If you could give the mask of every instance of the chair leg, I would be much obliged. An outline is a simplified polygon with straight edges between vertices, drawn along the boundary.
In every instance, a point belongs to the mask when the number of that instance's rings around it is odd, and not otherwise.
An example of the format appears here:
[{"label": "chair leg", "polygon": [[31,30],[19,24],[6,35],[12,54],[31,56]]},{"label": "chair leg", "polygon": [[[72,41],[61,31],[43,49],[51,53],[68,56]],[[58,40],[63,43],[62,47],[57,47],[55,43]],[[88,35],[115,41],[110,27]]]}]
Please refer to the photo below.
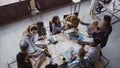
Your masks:
[{"label": "chair leg", "polygon": [[10,65],[18,61],[15,60],[11,62],[9,62],[11,63],[7,62],[8,68],[11,68]]},{"label": "chair leg", "polygon": [[10,65],[7,61],[8,68],[10,68]]},{"label": "chair leg", "polygon": [[103,55],[102,54],[103,59],[104,57],[106,61],[107,59],[107,62],[104,66],[103,68],[105,68],[110,62],[108,58],[107,58]]},{"label": "chair leg", "polygon": [[107,62],[104,66],[103,68],[105,68],[110,62],[110,60],[103,55],[102,50],[100,52],[100,56],[104,58]]}]

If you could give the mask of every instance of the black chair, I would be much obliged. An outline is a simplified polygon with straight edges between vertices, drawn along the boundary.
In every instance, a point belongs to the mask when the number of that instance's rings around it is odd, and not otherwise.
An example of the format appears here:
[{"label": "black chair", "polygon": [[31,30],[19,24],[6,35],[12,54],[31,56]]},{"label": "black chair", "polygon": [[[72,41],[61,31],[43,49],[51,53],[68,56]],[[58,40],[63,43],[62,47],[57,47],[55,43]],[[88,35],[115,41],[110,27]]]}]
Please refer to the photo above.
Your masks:
[{"label": "black chair", "polygon": [[67,14],[63,16],[63,20],[64,19],[71,14]]},{"label": "black chair", "polygon": [[52,31],[52,21],[49,21],[49,29],[51,33]]}]

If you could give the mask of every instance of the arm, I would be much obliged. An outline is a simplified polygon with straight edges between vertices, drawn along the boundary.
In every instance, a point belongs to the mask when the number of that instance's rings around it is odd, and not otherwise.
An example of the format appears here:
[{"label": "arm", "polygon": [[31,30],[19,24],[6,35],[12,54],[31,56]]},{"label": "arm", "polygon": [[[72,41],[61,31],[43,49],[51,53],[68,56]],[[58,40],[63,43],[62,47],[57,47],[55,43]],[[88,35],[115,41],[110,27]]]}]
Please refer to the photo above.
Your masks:
[{"label": "arm", "polygon": [[38,39],[39,40],[44,40],[46,37],[46,29],[44,27],[41,32],[41,34]]},{"label": "arm", "polygon": [[86,23],[82,21],[80,22],[82,25],[89,26],[91,24],[87,23]]},{"label": "arm", "polygon": [[88,42],[82,41],[78,41],[76,42],[84,47],[85,45],[89,45],[90,46],[95,45],[95,44],[94,40],[93,42]]},{"label": "arm", "polygon": [[42,50],[35,45],[35,44],[29,36],[27,39],[26,37],[27,44],[28,42],[29,47],[32,47],[30,48],[34,50],[34,52],[37,51],[36,53],[41,54]]},{"label": "arm", "polygon": [[55,33],[59,32],[64,29],[64,25],[63,27],[61,26],[62,27],[58,27],[54,24],[52,24],[52,29],[53,27],[52,32],[53,34],[57,34]]},{"label": "arm", "polygon": [[45,57],[40,57],[38,61],[35,63],[34,67],[37,68],[41,68],[41,66],[44,62],[46,59]]},{"label": "arm", "polygon": [[71,24],[73,23],[69,22],[69,20],[71,16],[71,15],[67,16],[63,21],[64,25],[67,24]]}]

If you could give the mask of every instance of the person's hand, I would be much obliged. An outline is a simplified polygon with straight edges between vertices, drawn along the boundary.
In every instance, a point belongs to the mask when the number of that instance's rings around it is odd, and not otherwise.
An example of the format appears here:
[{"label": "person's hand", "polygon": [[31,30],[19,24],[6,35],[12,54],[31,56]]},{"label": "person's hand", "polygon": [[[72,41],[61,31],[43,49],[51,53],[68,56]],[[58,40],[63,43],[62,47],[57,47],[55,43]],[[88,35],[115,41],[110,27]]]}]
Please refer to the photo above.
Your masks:
[{"label": "person's hand", "polygon": [[68,21],[65,22],[70,25],[72,24],[72,23]]},{"label": "person's hand", "polygon": [[91,35],[86,36],[89,38],[90,38],[94,37]]},{"label": "person's hand", "polygon": [[93,18],[94,18],[94,9],[90,9],[89,15]]},{"label": "person's hand", "polygon": [[77,43],[83,46],[84,47],[86,45],[84,41],[78,41]]},{"label": "person's hand", "polygon": [[45,36],[41,36],[37,39],[42,40],[43,40],[47,37]]},{"label": "person's hand", "polygon": [[72,50],[69,51],[69,55],[73,60],[75,58],[74,51]]},{"label": "person's hand", "polygon": [[42,52],[46,54],[45,55],[49,57],[50,59],[51,57],[51,55],[49,53],[47,48]]}]

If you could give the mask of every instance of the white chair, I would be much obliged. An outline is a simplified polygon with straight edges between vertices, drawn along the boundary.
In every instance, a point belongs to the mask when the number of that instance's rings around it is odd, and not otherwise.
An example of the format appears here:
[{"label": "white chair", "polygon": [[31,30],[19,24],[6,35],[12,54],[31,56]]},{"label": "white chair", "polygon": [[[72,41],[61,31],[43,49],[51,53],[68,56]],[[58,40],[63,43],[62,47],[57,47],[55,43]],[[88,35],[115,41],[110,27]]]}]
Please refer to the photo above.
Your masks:
[{"label": "white chair", "polygon": [[[81,0],[73,0],[71,1],[75,4],[73,5],[71,5],[71,14],[74,9],[74,13],[75,11],[79,13],[80,10]],[[78,11],[76,11],[77,9],[77,4],[79,4],[78,7]]]}]

